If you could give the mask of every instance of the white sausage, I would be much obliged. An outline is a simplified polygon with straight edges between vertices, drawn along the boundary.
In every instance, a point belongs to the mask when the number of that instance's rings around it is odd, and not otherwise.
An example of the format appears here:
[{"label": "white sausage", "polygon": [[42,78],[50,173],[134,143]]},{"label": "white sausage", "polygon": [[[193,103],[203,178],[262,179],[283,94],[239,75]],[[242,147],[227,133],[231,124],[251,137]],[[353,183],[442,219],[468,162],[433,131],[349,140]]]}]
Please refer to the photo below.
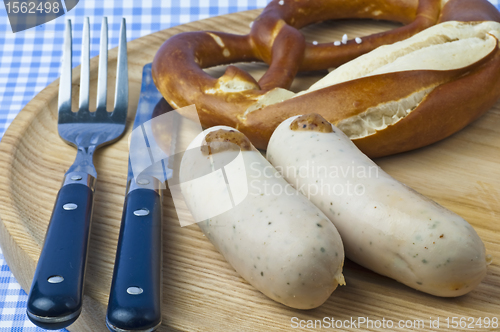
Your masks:
[{"label": "white sausage", "polygon": [[[237,171],[232,173],[225,169],[230,186],[232,181],[244,181],[230,187],[230,193],[224,187],[214,192],[213,177],[210,184],[199,174],[209,174],[214,177],[214,171],[219,168],[211,158],[222,157],[230,151],[219,151],[210,156],[203,154],[200,148],[207,133],[221,129],[236,131],[230,127],[218,126],[206,130],[193,140],[182,160],[180,171],[181,190],[187,205],[195,218],[199,218],[200,212],[219,204],[217,209],[225,203],[217,202],[217,197],[226,197],[230,194],[238,204],[227,211],[198,223],[199,227],[218,250],[240,275],[257,289],[272,299],[288,306],[300,309],[309,309],[317,307],[326,301],[339,284],[344,284],[342,272],[344,253],[342,241],[335,227],[322,212],[305,197],[290,186],[255,148],[240,152],[245,165],[236,167]],[[198,177],[196,187],[192,181],[194,177]],[[225,181],[221,172],[218,181]],[[249,190],[246,196],[244,189]],[[227,160],[234,159],[230,155]],[[237,174],[243,175],[236,179]]]},{"label": "white sausage", "polygon": [[[302,192],[331,219],[341,234],[345,247],[346,257],[367,268],[421,291],[439,296],[449,297],[462,295],[470,291],[481,282],[486,273],[486,268],[492,257],[486,255],[484,245],[472,226],[459,216],[397,181],[381,169],[357,148],[345,134],[332,125],[333,132],[326,133],[313,130],[293,130],[289,127],[297,117],[292,117],[280,124],[273,134],[268,145],[267,158],[282,173],[286,180]],[[307,115],[296,120],[304,120]]]}]

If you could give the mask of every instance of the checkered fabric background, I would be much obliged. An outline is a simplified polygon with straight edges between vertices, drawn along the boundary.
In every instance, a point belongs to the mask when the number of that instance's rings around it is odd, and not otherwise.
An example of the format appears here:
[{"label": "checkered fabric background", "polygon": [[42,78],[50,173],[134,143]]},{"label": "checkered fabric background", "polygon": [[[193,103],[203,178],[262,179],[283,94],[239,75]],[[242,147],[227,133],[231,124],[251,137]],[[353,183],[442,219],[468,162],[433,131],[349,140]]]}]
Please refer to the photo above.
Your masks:
[{"label": "checkered fabric background", "polygon": [[[73,54],[73,66],[79,66],[81,35],[84,17],[89,16],[91,25],[91,56],[97,55],[99,42],[99,33],[102,16],[107,16],[109,29],[109,48],[117,46],[121,16],[127,19],[127,33],[129,41],[151,33],[177,25],[197,20],[224,14],[264,7],[271,0],[92,0],[80,0],[77,6],[67,14],[43,25],[22,32],[12,33],[4,6],[0,3],[0,139],[14,118],[35,95],[59,76],[60,58],[62,54],[63,32],[66,19],[71,19],[73,24],[74,49]],[[0,332],[11,331],[44,331],[31,323],[25,315],[27,296],[10,271],[0,250]],[[490,0],[495,6],[500,7],[500,0]]]}]

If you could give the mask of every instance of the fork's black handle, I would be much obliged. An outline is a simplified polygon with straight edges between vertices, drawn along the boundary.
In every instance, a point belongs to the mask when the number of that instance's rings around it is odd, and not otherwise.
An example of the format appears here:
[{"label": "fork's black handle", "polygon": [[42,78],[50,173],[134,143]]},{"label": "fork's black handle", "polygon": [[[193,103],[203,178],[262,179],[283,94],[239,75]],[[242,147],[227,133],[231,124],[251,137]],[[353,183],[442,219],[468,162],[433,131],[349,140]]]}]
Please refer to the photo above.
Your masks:
[{"label": "fork's black handle", "polygon": [[153,331],[161,324],[161,275],[162,263],[161,258],[162,238],[161,215],[162,211],[160,194],[154,190],[148,189],[136,189],[129,192],[126,197],[124,207],[113,276],[107,312],[106,322],[108,327],[111,331]]},{"label": "fork's black handle", "polygon": [[29,319],[38,326],[47,329],[59,329],[68,326],[78,318],[82,308],[82,297],[88,245],[93,205],[93,190],[87,186],[82,184],[67,184],[60,188],[54,207],[46,235],[44,245],[37,266],[28,299],[27,312]]}]

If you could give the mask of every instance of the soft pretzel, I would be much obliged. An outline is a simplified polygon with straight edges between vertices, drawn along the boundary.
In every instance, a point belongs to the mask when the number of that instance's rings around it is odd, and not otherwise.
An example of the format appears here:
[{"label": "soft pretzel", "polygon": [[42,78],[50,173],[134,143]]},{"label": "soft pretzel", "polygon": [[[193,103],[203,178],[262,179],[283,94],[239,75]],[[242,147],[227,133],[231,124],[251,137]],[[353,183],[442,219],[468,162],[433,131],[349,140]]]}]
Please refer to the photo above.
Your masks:
[{"label": "soft pretzel", "polygon": [[[168,102],[175,108],[195,104],[203,126],[227,125],[238,128],[259,148],[265,149],[272,133],[279,123],[288,117],[313,111],[342,128],[341,121],[362,122],[366,112],[378,106],[409,106],[412,112],[395,116],[398,121],[379,128],[375,126],[363,136],[358,132],[351,137],[361,150],[372,157],[381,156],[406,151],[426,145],[446,137],[459,130],[490,108],[500,95],[500,54],[493,40],[500,36],[500,29],[497,23],[481,21],[500,21],[500,13],[487,0],[377,0],[373,1],[331,0],[275,0],[270,3],[253,23],[250,34],[238,35],[216,32],[189,32],[176,35],[167,40],[158,51],[153,62],[153,77],[158,88]],[[432,31],[438,37],[444,29],[451,39],[437,42],[443,44],[470,38],[482,40],[492,48],[480,58],[469,59],[449,70],[406,67],[403,71],[374,74],[370,70],[346,81],[339,80],[320,89],[296,95],[288,89],[298,71],[325,69],[338,66],[357,57],[355,66],[363,66],[366,60],[376,69],[371,58],[384,58],[383,52],[389,52],[395,61],[401,56],[413,52],[401,53],[399,43],[377,49],[379,54],[359,56],[382,45],[404,40],[427,28],[440,22],[459,20],[469,23],[451,22],[434,27]],[[341,18],[370,18],[396,21],[407,25],[394,30],[365,37],[361,41],[351,40],[342,45],[307,43],[298,29],[315,22]],[[229,66],[224,74],[218,79],[207,74],[201,69],[217,65],[264,60],[270,67],[258,82],[246,72],[234,66]],[[432,35],[426,45],[418,42],[419,33],[415,42],[417,49],[435,46]]]}]

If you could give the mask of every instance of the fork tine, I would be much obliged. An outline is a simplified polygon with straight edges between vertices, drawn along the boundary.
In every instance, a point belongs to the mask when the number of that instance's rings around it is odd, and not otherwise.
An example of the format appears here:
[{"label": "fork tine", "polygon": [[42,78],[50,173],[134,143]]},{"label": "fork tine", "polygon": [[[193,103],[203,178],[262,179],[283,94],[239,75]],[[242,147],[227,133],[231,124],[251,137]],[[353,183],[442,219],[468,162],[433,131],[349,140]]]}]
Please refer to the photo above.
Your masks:
[{"label": "fork tine", "polygon": [[71,21],[68,19],[66,23],[63,53],[61,68],[61,75],[59,83],[58,106],[59,112],[71,112],[72,88],[72,36]]},{"label": "fork tine", "polygon": [[128,105],[128,74],[127,51],[126,24],[125,18],[122,18],[122,23],[121,23],[119,44],[117,66],[116,84],[115,99],[114,106],[113,117],[125,118],[127,113]]},{"label": "fork tine", "polygon": [[84,26],[82,40],[81,66],[80,85],[79,108],[80,111],[89,111],[89,92],[90,78],[89,80],[90,73],[90,69],[89,65],[90,59],[90,53],[89,23],[89,19],[87,16],[84,21]]},{"label": "fork tine", "polygon": [[97,112],[106,111],[107,89],[107,76],[108,42],[108,34],[107,17],[103,17],[102,21],[100,43],[99,62],[97,90],[97,104],[96,108]]}]

